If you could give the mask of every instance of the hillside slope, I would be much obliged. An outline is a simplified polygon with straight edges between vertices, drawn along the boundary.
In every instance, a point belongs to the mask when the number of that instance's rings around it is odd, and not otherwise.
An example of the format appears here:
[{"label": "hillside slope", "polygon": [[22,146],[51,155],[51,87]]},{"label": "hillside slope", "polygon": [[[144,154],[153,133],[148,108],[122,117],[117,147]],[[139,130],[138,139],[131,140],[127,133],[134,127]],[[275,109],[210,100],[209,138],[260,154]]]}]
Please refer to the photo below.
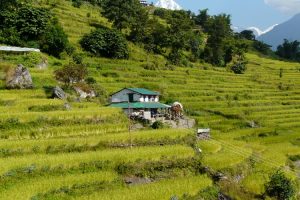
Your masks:
[{"label": "hillside slope", "polygon": [[[189,67],[163,68],[149,71],[143,67],[147,59],[146,53],[139,47],[131,44],[131,56],[129,60],[114,60],[91,57],[85,57],[84,62],[88,67],[90,77],[94,78],[108,94],[112,93],[124,87],[142,87],[162,92],[163,101],[180,101],[184,106],[186,114],[197,120],[197,127],[209,127],[212,131],[212,139],[207,141],[195,141],[195,129],[179,130],[169,129],[128,132],[129,122],[121,110],[108,108],[96,101],[68,102],[72,108],[67,111],[63,105],[67,102],[47,98],[44,87],[57,85],[52,72],[70,61],[66,59],[56,59],[48,56],[49,68],[42,70],[34,68],[30,69],[36,88],[32,90],[6,90],[2,84],[0,91],[0,194],[0,199],[10,200],[19,199],[111,199],[169,199],[175,196],[180,198],[185,194],[194,195],[213,185],[212,177],[201,167],[207,167],[211,173],[222,172],[227,178],[216,183],[222,192],[236,199],[259,199],[264,192],[264,185],[268,180],[268,175],[281,166],[294,181],[299,177],[300,133],[300,64],[273,60],[259,57],[253,54],[246,54],[249,61],[247,72],[243,75],[236,75],[223,68],[216,68],[204,63]],[[91,22],[109,26],[108,22],[98,15],[98,9],[86,4],[80,9],[72,7],[70,2],[59,0],[53,10],[58,17],[73,44],[80,50],[77,42],[83,34],[92,29]],[[14,55],[0,55],[0,68],[18,64],[22,56]],[[165,62],[162,57],[150,55],[149,59]],[[202,156],[195,152],[195,148],[202,149]],[[128,185],[134,176],[139,178],[133,180],[133,184]],[[87,13],[91,13],[91,17],[87,17]]]}]

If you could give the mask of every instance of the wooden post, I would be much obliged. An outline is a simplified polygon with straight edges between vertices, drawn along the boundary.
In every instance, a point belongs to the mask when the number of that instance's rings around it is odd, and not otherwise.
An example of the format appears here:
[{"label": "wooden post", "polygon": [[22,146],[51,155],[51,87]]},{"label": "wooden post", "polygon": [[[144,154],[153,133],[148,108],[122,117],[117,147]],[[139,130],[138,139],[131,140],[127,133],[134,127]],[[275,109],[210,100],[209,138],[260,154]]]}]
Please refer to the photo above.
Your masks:
[{"label": "wooden post", "polygon": [[130,116],[131,118],[130,111],[130,105],[129,96],[128,99],[128,115],[129,123],[128,127],[130,142],[130,148],[132,148],[132,143],[131,128],[131,120]]}]

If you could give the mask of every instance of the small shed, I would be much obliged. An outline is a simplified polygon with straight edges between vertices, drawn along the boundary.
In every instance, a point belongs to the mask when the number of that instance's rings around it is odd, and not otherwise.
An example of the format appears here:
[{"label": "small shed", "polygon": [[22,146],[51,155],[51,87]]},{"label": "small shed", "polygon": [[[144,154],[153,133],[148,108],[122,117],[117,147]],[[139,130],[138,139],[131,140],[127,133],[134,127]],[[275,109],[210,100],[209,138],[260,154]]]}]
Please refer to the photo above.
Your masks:
[{"label": "small shed", "polygon": [[197,131],[197,135],[198,139],[203,140],[209,140],[211,137],[211,129],[209,128],[199,128]]}]

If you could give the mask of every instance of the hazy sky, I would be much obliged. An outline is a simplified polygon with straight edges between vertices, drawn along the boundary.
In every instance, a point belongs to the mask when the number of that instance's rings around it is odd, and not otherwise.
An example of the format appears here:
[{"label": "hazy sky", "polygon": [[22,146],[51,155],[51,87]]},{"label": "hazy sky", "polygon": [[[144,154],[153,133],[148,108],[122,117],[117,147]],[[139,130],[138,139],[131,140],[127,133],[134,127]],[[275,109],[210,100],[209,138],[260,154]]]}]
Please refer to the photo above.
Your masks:
[{"label": "hazy sky", "polygon": [[[208,8],[210,14],[226,13],[232,15],[232,25],[237,27],[245,28],[253,26],[257,27],[263,30],[275,24],[281,23],[287,20],[297,13],[300,13],[300,0],[174,0],[179,4],[185,9],[191,10],[196,12],[200,9]],[[156,3],[156,0],[152,1]]]}]

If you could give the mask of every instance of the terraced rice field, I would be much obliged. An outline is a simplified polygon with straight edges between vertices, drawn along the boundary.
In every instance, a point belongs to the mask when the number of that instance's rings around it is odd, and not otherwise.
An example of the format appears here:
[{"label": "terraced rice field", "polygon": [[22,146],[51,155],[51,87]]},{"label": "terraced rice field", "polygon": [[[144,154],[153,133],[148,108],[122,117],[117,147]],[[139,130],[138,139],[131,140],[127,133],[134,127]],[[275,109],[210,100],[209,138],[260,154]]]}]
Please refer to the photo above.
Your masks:
[{"label": "terraced rice field", "polygon": [[[109,108],[93,102],[71,102],[71,110],[65,110],[63,101],[49,99],[39,84],[35,90],[0,90],[1,131],[0,152],[1,195],[5,199],[100,199],[130,199],[168,199],[174,195],[181,196],[186,193],[192,195],[213,183],[207,175],[197,175],[182,169],[171,175],[158,179],[151,183],[128,186],[123,182],[125,178],[134,175],[120,172],[117,168],[127,164],[152,162],[157,164],[163,160],[175,160],[195,158],[199,156],[191,146],[188,138],[193,138],[196,130],[149,130],[128,132],[128,120],[121,110]],[[229,73],[224,69],[178,68],[172,71],[149,72],[141,68],[134,67],[121,61],[108,66],[109,71],[118,74],[118,78],[101,76],[106,70],[104,64],[100,72],[91,66],[90,71],[101,85],[110,93],[123,87],[146,87],[163,92],[163,98],[177,100],[184,104],[187,114],[196,119],[199,127],[211,127],[213,138],[209,141],[198,141],[197,145],[202,151],[202,165],[227,174],[228,180],[219,183],[231,186],[222,188],[224,192],[238,199],[248,199],[232,188],[242,185],[242,192],[250,195],[249,199],[262,193],[269,173],[282,166],[295,181],[299,175],[300,170],[288,157],[294,155],[300,155],[300,129],[299,125],[300,103],[300,72],[297,64],[278,62],[269,65],[270,60],[248,54],[249,60],[256,60],[260,66],[250,64],[247,74],[239,76]],[[284,76],[279,78],[279,67],[284,67]],[[138,80],[130,78],[131,74],[142,77]],[[39,76],[39,71],[32,70],[33,77]],[[128,71],[119,70],[117,66],[124,66]],[[289,88],[279,88],[280,84]],[[143,74],[148,74],[146,78]]]}]

